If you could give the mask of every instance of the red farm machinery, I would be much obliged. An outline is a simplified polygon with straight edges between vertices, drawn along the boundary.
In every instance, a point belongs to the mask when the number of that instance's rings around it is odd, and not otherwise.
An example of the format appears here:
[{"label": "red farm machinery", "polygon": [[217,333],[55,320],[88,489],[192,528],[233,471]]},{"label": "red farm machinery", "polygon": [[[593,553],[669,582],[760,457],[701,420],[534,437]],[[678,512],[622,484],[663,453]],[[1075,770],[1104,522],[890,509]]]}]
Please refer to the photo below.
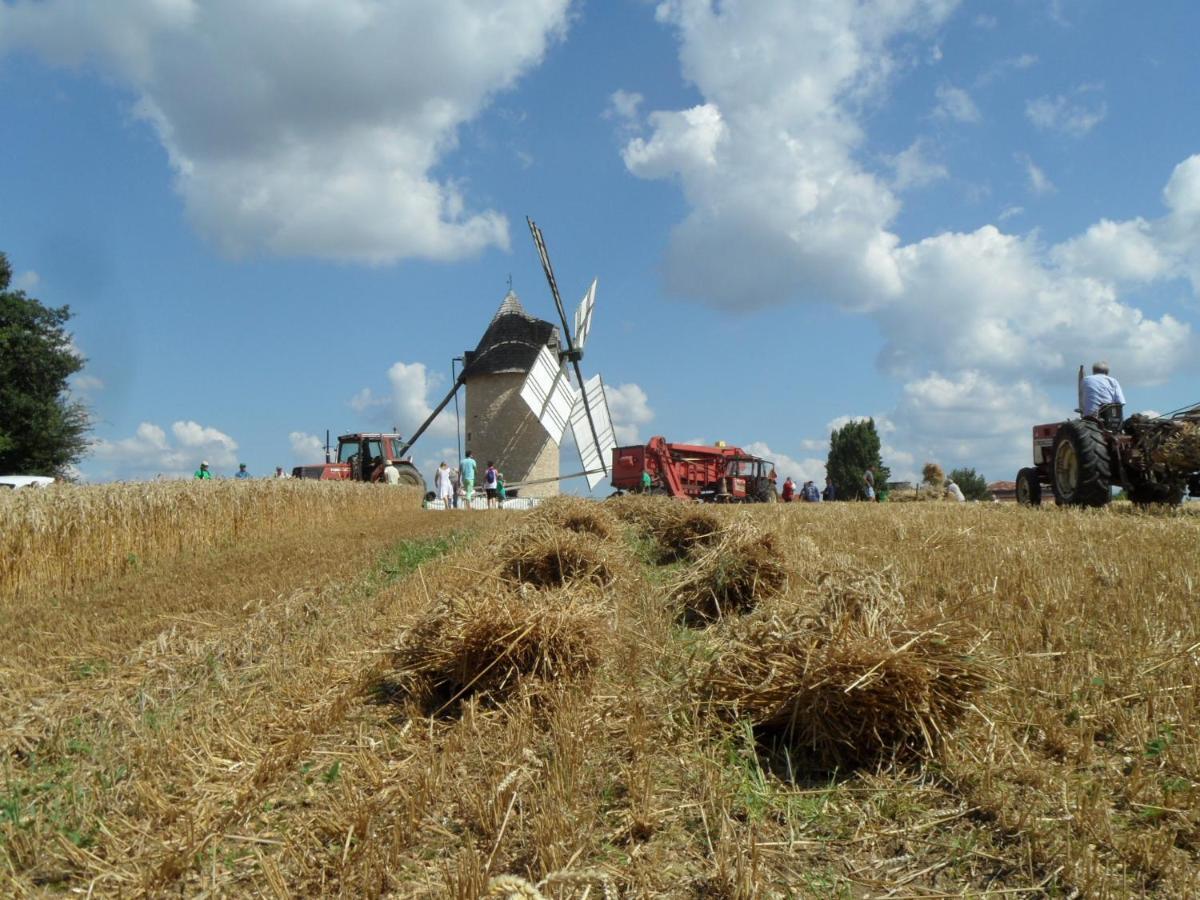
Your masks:
[{"label": "red farm machinery", "polygon": [[1099,507],[1111,502],[1113,486],[1123,489],[1129,499],[1138,504],[1179,504],[1187,493],[1200,498],[1200,405],[1158,418],[1135,414],[1126,419],[1120,404],[1103,405],[1096,414],[1058,423],[1033,426],[1033,465],[1019,471],[1016,482],[1017,501],[1024,505],[1040,505],[1044,486],[1051,488],[1057,505]]},{"label": "red farm machinery", "polygon": [[371,482],[381,482],[387,460],[392,459],[400,474],[400,484],[418,487],[424,492],[425,480],[412,461],[404,457],[413,441],[405,443],[397,433],[352,433],[339,436],[336,458],[327,447],[326,462],[295,467],[292,473],[294,478]]},{"label": "red farm machinery", "polygon": [[645,472],[650,478],[649,492],[681,499],[708,502],[777,502],[776,475],[773,463],[753,455],[739,448],[726,446],[722,443],[712,446],[669,443],[662,436],[655,436],[647,444],[614,448],[612,452],[612,486],[619,492],[637,492],[643,490]]}]

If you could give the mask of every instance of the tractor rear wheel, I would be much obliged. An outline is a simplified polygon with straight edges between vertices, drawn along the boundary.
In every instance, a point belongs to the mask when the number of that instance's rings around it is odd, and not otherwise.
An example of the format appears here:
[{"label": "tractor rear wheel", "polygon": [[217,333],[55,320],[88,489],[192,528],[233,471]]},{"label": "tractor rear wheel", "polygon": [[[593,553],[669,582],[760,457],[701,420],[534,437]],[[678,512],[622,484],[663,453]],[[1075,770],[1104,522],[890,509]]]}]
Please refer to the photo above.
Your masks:
[{"label": "tractor rear wheel", "polygon": [[1059,505],[1100,507],[1109,503],[1111,499],[1112,469],[1108,444],[1099,425],[1088,420],[1081,419],[1063,423],[1059,428],[1054,443],[1052,483],[1056,501]]},{"label": "tractor rear wheel", "polygon": [[423,477],[414,464],[404,461],[396,462],[395,466],[399,472],[399,484],[402,486],[419,487],[423,494],[426,492],[426,483]]},{"label": "tractor rear wheel", "polygon": [[1033,468],[1024,468],[1019,471],[1016,481],[1016,498],[1019,504],[1025,506],[1037,506],[1041,504],[1041,487],[1038,469]]}]

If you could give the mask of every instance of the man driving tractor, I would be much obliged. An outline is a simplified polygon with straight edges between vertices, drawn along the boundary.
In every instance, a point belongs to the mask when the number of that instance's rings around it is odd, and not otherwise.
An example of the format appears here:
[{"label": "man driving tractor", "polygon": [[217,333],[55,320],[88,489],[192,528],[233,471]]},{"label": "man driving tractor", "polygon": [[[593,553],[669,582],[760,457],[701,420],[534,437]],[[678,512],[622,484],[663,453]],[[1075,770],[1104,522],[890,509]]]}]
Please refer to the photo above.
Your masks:
[{"label": "man driving tractor", "polygon": [[1080,411],[1083,416],[1095,416],[1103,406],[1115,404],[1123,407],[1125,399],[1119,382],[1109,374],[1109,364],[1104,361],[1098,361],[1091,366],[1093,374],[1082,378],[1080,386]]}]

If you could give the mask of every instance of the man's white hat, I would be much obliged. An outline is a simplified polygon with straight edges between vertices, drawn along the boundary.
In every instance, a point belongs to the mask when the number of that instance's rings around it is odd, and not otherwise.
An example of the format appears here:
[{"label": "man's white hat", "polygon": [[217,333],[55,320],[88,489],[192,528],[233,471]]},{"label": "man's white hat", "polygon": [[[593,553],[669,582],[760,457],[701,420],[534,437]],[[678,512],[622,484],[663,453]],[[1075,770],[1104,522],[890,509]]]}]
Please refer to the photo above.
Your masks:
[{"label": "man's white hat", "polygon": [[201,467],[205,467],[209,466],[209,461],[205,460],[200,463]]}]

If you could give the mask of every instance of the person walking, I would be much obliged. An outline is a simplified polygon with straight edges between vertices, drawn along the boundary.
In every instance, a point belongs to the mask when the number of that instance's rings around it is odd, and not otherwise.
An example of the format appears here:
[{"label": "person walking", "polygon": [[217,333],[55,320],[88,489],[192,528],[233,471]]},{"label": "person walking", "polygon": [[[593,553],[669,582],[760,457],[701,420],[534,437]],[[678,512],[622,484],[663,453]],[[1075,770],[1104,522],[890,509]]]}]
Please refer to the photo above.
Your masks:
[{"label": "person walking", "polygon": [[821,494],[812,480],[807,480],[803,488],[803,500],[807,502],[821,502]]},{"label": "person walking", "polygon": [[461,473],[459,469],[452,469],[450,473],[450,477],[452,493],[452,506],[456,510],[459,506],[461,491]]},{"label": "person walking", "polygon": [[503,508],[503,504],[507,498],[504,473],[497,471],[497,497],[500,508]]},{"label": "person walking", "polygon": [[485,471],[484,484],[487,500],[487,509],[493,508],[493,502],[497,500],[497,491],[498,471],[495,466],[493,461],[489,460]]},{"label": "person walking", "polygon": [[466,500],[466,509],[471,509],[474,492],[474,488],[476,473],[476,462],[473,456],[473,452],[468,450],[460,463],[460,475],[462,486]]},{"label": "person walking", "polygon": [[435,474],[435,487],[438,499],[442,501],[446,510],[452,509],[453,499],[453,489],[450,470],[446,462],[442,461]]},{"label": "person walking", "polygon": [[864,483],[864,499],[868,501],[872,501],[876,500],[875,482],[874,472],[872,467],[867,467],[864,473],[863,479]]},{"label": "person walking", "polygon": [[194,480],[211,480],[212,476],[209,470],[209,464],[206,460],[201,462],[199,469],[194,472]]},{"label": "person walking", "polygon": [[652,477],[647,469],[643,468],[641,478],[641,493],[646,494],[650,493],[652,488]]},{"label": "person walking", "polygon": [[795,491],[795,485],[792,478],[789,476],[784,482],[781,493],[781,498],[782,502],[792,502]]}]

